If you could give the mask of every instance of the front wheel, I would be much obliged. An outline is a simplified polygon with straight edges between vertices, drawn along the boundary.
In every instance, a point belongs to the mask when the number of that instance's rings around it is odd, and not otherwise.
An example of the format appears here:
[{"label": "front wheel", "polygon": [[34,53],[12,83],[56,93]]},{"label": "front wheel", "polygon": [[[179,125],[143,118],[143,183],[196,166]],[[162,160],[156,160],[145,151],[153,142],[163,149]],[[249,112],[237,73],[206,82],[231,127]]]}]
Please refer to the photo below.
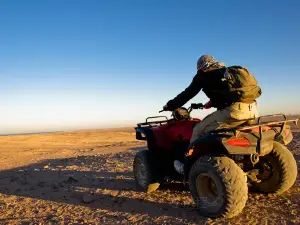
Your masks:
[{"label": "front wheel", "polygon": [[196,203],[201,215],[212,217],[214,218],[219,217],[225,217],[230,218],[239,214],[245,206],[248,196],[247,177],[239,166],[231,159],[227,157],[211,157],[205,156],[198,159],[191,168],[189,175],[189,187],[193,198]]},{"label": "front wheel", "polygon": [[159,186],[159,181],[161,178],[159,171],[158,162],[159,161],[155,160],[155,156],[151,151],[147,150],[142,150],[136,154],[133,164],[133,169],[134,177],[139,187],[143,189],[143,191],[147,192],[151,192],[156,190]]},{"label": "front wheel", "polygon": [[274,142],[273,149],[268,155],[261,156],[259,162],[255,166],[256,169],[259,169],[259,173],[257,176],[257,178],[262,181],[259,183],[253,182],[251,187],[253,191],[261,192],[266,193],[280,194],[288,190],[294,183],[296,179],[297,175],[297,165],[292,153],[283,145],[277,142]]}]

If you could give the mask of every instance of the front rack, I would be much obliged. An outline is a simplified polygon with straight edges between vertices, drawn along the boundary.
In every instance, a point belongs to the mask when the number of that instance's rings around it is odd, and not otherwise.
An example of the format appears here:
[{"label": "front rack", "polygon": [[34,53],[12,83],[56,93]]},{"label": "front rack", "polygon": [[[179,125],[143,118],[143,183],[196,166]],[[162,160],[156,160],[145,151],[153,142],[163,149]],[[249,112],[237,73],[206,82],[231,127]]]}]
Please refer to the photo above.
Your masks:
[{"label": "front rack", "polygon": [[[160,125],[160,126],[164,123],[168,122],[170,120],[165,116],[153,116],[155,117],[150,117],[146,118],[146,122],[142,123],[138,123],[136,128],[135,129],[142,127],[155,127]],[[159,118],[165,118],[165,120],[161,120],[149,121],[149,119],[156,119]]]}]

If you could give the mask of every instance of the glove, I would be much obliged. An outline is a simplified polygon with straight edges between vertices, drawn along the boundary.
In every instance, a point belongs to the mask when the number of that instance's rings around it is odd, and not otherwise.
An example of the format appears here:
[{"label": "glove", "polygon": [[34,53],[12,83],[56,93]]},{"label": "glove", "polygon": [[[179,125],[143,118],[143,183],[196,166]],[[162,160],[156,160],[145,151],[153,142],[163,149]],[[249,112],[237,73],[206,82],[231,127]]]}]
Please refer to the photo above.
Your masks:
[{"label": "glove", "polygon": [[163,110],[165,111],[169,111],[169,108],[167,104],[163,106]]}]

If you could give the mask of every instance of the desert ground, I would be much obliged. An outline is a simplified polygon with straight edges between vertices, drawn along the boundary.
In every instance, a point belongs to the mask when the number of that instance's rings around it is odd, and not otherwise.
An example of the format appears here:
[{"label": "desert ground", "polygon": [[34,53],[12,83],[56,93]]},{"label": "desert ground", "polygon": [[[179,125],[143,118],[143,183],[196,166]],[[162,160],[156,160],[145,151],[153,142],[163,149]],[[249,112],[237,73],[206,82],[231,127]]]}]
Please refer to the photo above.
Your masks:
[{"label": "desert ground", "polygon": [[[28,135],[0,136],[0,224],[300,224],[300,172],[292,188],[280,196],[256,194],[250,193],[248,201],[246,206],[241,214],[231,219],[221,219],[213,220],[199,216],[188,190],[183,185],[176,183],[165,185],[155,192],[147,194],[137,189],[133,176],[132,169],[133,158],[137,151],[146,148],[145,142],[135,140],[135,130],[130,129],[99,130]],[[288,146],[294,155],[300,169],[300,133],[295,132],[293,141]]]}]

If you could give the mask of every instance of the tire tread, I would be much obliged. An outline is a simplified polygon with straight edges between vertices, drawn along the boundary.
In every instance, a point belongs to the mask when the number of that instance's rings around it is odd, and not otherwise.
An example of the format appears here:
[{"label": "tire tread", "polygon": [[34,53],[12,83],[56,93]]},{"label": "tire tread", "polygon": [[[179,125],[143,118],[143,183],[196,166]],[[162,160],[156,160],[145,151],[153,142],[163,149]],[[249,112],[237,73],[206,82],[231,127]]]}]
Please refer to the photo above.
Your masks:
[{"label": "tire tread", "polygon": [[[225,217],[230,218],[235,216],[241,212],[245,206],[248,198],[248,188],[246,180],[246,176],[240,167],[231,159],[227,157],[217,157],[203,156],[196,161],[192,167],[190,173],[193,173],[196,169],[198,167],[205,165],[207,165],[216,171],[219,177],[221,178],[225,188],[226,199],[223,211],[219,213],[222,215],[217,215],[212,217]],[[192,184],[191,180],[189,183]]]}]

